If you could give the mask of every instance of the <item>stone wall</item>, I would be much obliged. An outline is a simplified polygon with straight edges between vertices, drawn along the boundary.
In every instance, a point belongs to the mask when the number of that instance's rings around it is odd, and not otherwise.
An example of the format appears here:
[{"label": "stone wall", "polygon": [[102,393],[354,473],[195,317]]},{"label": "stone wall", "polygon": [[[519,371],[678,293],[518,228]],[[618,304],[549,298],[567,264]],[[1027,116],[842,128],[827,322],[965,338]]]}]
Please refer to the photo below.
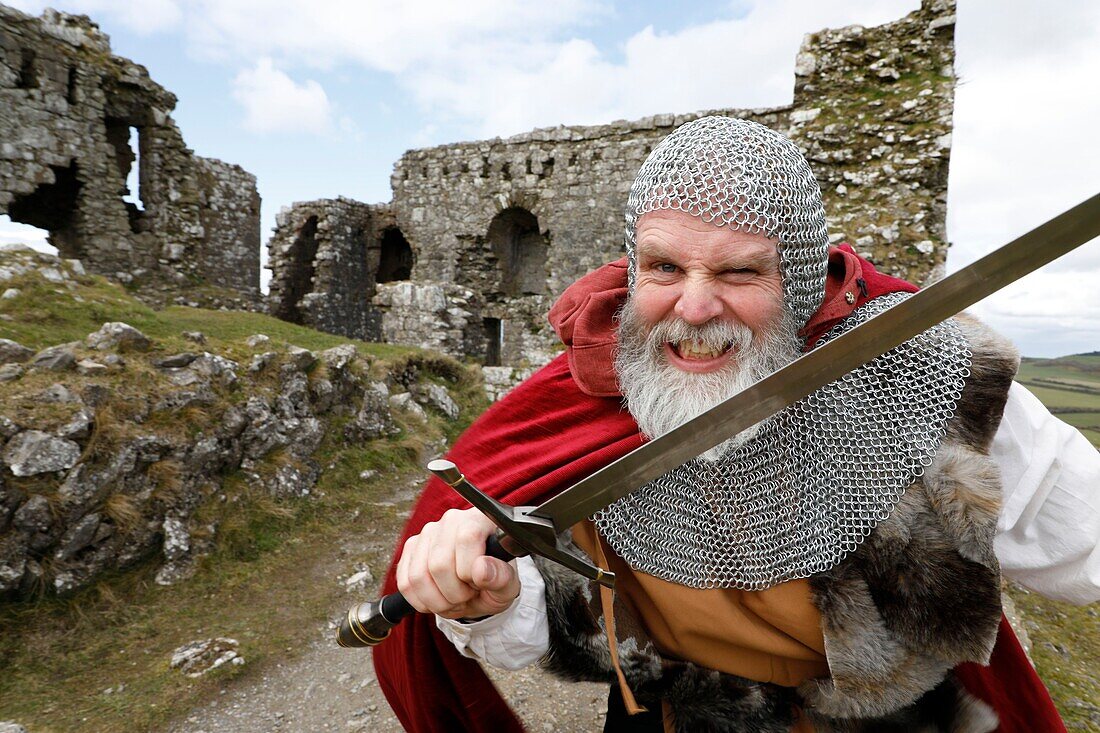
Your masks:
[{"label": "stone wall", "polygon": [[296,203],[277,214],[275,233],[268,244],[272,277],[268,299],[268,311],[280,318],[349,337],[381,341],[380,312],[371,304],[378,282],[408,279],[412,266],[412,252],[397,230],[389,206],[364,204],[345,198]]},{"label": "stone wall", "polygon": [[[392,178],[392,216],[415,256],[410,283],[380,287],[372,304],[383,312],[382,337],[389,341],[431,346],[494,364],[521,366],[545,361],[557,346],[544,316],[554,297],[581,275],[622,255],[624,206],[633,176],[654,146],[675,127],[709,113],[752,119],[789,135],[809,158],[823,190],[832,242],[847,241],[887,272],[922,282],[941,267],[946,255],[945,207],[954,84],[953,59],[953,0],[925,0],[920,10],[877,28],[850,27],[807,35],[796,60],[793,104],[773,109],[729,109],[687,114],[667,114],[597,126],[547,128],[511,137],[409,151],[397,162]],[[320,280],[310,297],[349,300],[349,295],[327,290]],[[352,252],[351,242],[332,240],[325,245],[345,255]],[[321,248],[317,258],[339,256]]]},{"label": "stone wall", "polygon": [[[237,167],[194,156],[170,115],[177,98],[150,79],[146,68],[112,54],[108,38],[88,18],[48,10],[38,19],[0,4],[0,214],[49,231],[49,241],[66,258],[80,259],[89,270],[120,280],[150,302],[199,297],[205,283],[230,290],[245,305],[259,300],[259,202],[255,178]],[[138,166],[138,204],[127,200],[127,176],[134,165]],[[137,155],[130,144],[136,134]]]}]

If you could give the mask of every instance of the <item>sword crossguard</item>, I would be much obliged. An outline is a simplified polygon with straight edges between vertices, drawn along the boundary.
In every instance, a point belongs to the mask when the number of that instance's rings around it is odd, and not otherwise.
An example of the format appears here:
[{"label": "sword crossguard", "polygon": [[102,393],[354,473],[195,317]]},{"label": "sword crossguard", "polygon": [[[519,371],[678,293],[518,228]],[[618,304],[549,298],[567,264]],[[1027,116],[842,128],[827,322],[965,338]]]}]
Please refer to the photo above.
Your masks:
[{"label": "sword crossguard", "polygon": [[615,574],[599,568],[575,555],[566,548],[554,524],[550,519],[533,516],[529,513],[534,507],[514,507],[503,504],[482,492],[469,482],[453,462],[443,459],[430,461],[427,468],[495,523],[500,531],[498,539],[502,547],[515,557],[531,554],[540,556],[556,562],[581,575],[613,589],[615,581]]}]

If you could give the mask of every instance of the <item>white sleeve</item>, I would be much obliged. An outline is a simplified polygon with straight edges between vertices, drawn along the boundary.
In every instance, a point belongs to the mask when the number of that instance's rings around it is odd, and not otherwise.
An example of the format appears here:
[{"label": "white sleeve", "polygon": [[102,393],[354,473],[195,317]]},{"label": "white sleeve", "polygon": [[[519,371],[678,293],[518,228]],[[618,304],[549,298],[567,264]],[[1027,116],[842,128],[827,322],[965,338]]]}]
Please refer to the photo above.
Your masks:
[{"label": "white sleeve", "polygon": [[1079,431],[1052,416],[1037,398],[1021,386],[1013,382],[1003,418],[993,443],[991,455],[1000,467],[1005,495],[994,544],[1004,575],[1045,596],[1080,604],[1100,600],[1100,454]]},{"label": "white sleeve", "polygon": [[549,647],[549,631],[547,618],[544,580],[530,557],[519,557],[515,562],[521,585],[520,594],[509,608],[500,613],[477,622],[467,624],[437,616],[436,621],[438,627],[463,655],[501,669],[516,670],[534,663],[544,655]]}]

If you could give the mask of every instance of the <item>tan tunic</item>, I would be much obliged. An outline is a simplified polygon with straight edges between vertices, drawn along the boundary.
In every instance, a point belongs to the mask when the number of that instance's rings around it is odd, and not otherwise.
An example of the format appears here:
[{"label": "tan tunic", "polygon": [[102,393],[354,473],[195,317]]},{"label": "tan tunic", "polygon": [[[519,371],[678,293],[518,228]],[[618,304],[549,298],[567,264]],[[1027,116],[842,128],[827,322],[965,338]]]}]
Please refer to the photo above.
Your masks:
[{"label": "tan tunic", "polygon": [[[732,589],[694,589],[634,571],[603,542],[602,549],[610,570],[616,574],[616,600],[628,604],[659,651],[665,656],[692,662],[708,668],[758,681],[793,687],[808,679],[828,676],[820,614],[813,605],[808,580],[795,580],[757,592]],[[597,557],[595,526],[586,520],[573,527],[573,541],[590,556]],[[795,730],[812,730],[801,723]]]}]

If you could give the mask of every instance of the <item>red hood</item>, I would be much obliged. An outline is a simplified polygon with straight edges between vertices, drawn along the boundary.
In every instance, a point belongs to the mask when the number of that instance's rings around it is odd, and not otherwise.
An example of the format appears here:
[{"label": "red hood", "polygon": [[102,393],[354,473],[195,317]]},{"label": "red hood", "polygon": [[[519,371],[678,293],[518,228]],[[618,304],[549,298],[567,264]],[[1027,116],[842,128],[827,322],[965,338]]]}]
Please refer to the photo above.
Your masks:
[{"label": "red hood", "polygon": [[[605,397],[620,396],[613,365],[617,339],[616,314],[627,297],[627,260],[625,256],[586,275],[569,287],[555,303],[548,314],[549,321],[567,348],[570,371],[581,390],[590,396]],[[808,349],[834,325],[869,300],[891,292],[916,292],[917,288],[906,281],[879,273],[872,264],[856,255],[848,244],[830,248],[825,296],[822,304],[799,334],[806,337]]]}]

